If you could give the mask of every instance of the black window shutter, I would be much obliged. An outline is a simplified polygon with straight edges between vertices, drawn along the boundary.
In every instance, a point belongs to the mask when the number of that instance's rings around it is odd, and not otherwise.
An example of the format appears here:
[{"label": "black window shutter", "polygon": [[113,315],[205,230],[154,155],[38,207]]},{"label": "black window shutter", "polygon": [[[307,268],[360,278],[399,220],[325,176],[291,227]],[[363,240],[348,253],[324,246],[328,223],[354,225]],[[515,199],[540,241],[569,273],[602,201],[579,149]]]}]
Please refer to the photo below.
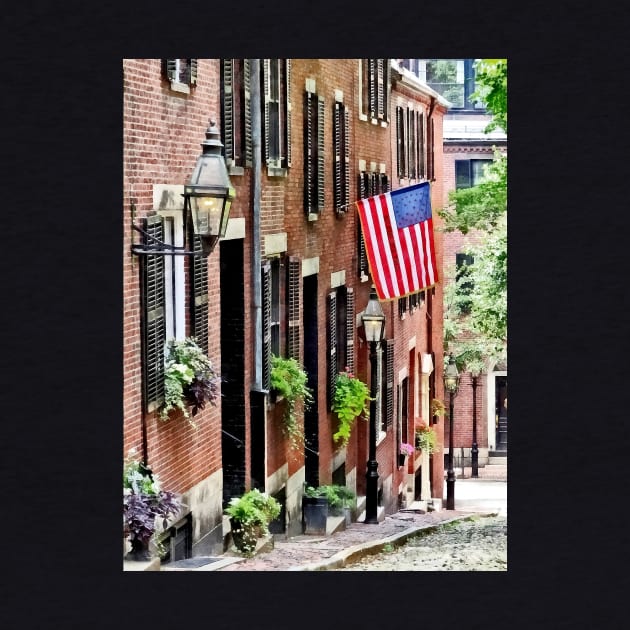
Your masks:
[{"label": "black window shutter", "polygon": [[[192,277],[191,288],[191,319],[192,333],[201,349],[208,355],[208,259],[201,256],[191,256],[191,273]],[[202,248],[200,237],[192,235],[192,226],[191,228],[191,239],[194,251],[201,252]]]},{"label": "black window shutter", "polygon": [[333,148],[334,170],[334,206],[336,211],[340,212],[348,209],[340,207],[343,205],[342,166],[342,104],[335,101],[333,113]]},{"label": "black window shutter", "polygon": [[252,141],[251,94],[251,68],[249,59],[243,59],[243,92],[242,133],[244,140],[245,162],[245,167],[251,167],[253,154]]},{"label": "black window shutter", "polygon": [[291,59],[285,59],[285,75],[286,97],[286,123],[285,128],[286,150],[286,163],[287,167],[291,167],[292,163],[291,156],[291,140],[292,142],[291,131],[292,106],[291,95]]},{"label": "black window shutter", "polygon": [[223,59],[221,70],[222,71],[221,84],[222,108],[221,107],[222,119],[222,130],[225,161],[229,165],[235,160],[234,139],[234,96],[233,92],[235,88],[234,83],[234,59]]},{"label": "black window shutter", "polygon": [[[164,400],[164,349],[166,341],[165,308],[164,256],[145,255],[140,257],[141,264],[143,317],[142,318],[142,355],[143,377],[143,398],[145,411],[150,412],[158,408]],[[152,237],[164,241],[164,236],[163,218],[157,215],[144,219],[143,229]],[[151,244],[149,237],[145,236],[144,244]]]},{"label": "black window shutter", "polygon": [[424,122],[424,115],[421,113],[417,113],[418,121],[417,148],[418,159],[419,161],[418,176],[421,180],[426,177],[425,172],[425,145]]},{"label": "black window shutter", "polygon": [[296,257],[289,257],[287,270],[288,278],[287,284],[288,288],[287,294],[288,304],[288,323],[287,354],[289,358],[293,358],[300,362],[300,282],[301,278],[300,273],[300,260]]},{"label": "black window shutter", "polygon": [[427,159],[428,165],[428,169],[427,179],[432,181],[435,179],[434,164],[434,123],[433,119],[429,119],[428,124],[428,154]]},{"label": "black window shutter", "polygon": [[377,117],[377,95],[376,76],[377,68],[376,59],[368,59],[368,89],[369,109],[370,117],[373,119]]},{"label": "black window shutter", "polygon": [[397,173],[399,178],[403,178],[405,173],[404,162],[404,137],[403,114],[403,108],[397,105],[396,110],[396,125],[397,133],[396,131],[397,145]]},{"label": "black window shutter", "polygon": [[270,59],[263,59],[263,102],[264,106],[263,111],[264,141],[264,150],[265,162],[268,163],[270,158],[270,121],[270,83],[271,61]]},{"label": "black window shutter", "polygon": [[408,123],[409,133],[408,137],[409,157],[409,177],[415,179],[417,176],[416,131],[416,111],[408,109]]},{"label": "black window shutter", "polygon": [[307,91],[305,94],[305,100],[304,161],[304,182],[305,210],[307,214],[315,212],[315,158],[314,154],[315,150],[315,95]]},{"label": "black window shutter", "polygon": [[261,287],[262,297],[261,295],[262,309],[262,388],[269,390],[270,388],[271,356],[271,264],[267,261],[263,263],[261,272],[262,278]]},{"label": "black window shutter", "polygon": [[349,129],[349,110],[344,105],[343,110],[343,121],[342,125],[343,137],[343,151],[342,155],[343,169],[343,183],[344,193],[342,197],[342,203],[346,212],[349,212],[350,196],[350,152]]},{"label": "black window shutter", "polygon": [[380,185],[382,193],[385,193],[390,191],[390,185],[388,177],[386,174],[382,173],[380,176]]},{"label": "black window shutter", "polygon": [[198,65],[198,59],[189,59],[190,65],[189,64],[190,80],[190,85],[197,85]]},{"label": "black window shutter", "polygon": [[384,62],[387,60],[381,59],[376,59],[377,67],[377,115],[380,119],[384,118],[384,112],[385,108],[384,101],[385,96],[384,75]]},{"label": "black window shutter", "polygon": [[368,274],[368,264],[366,251],[360,219],[357,218],[357,228],[358,250],[358,269],[359,277],[361,277]]},{"label": "black window shutter", "polygon": [[325,205],[325,141],[325,127],[324,123],[325,113],[325,104],[324,97],[319,96],[317,102],[318,106],[317,117],[317,199],[318,211],[323,212]]},{"label": "black window shutter", "polygon": [[408,301],[406,296],[398,299],[398,304],[399,318],[403,318],[407,310],[407,303]]},{"label": "black window shutter", "polygon": [[329,351],[328,362],[328,382],[327,393],[328,407],[331,407],[335,389],[335,384],[337,373],[337,340],[336,336],[337,322],[337,299],[336,292],[332,291],[327,297],[328,305],[328,347]]},{"label": "black window shutter", "polygon": [[351,372],[354,372],[355,366],[354,355],[355,357],[354,346],[355,320],[355,299],[354,290],[351,288],[346,288],[346,351],[345,364]]},{"label": "black window shutter", "polygon": [[178,79],[177,74],[177,59],[162,59],[162,70],[168,80],[176,83]]},{"label": "black window shutter", "polygon": [[391,75],[391,66],[390,59],[384,59],[385,66],[384,81],[385,92],[384,113],[384,120],[389,122],[390,112],[389,113],[390,106],[390,97]]},{"label": "black window shutter", "polygon": [[394,382],[394,339],[387,339],[385,342],[385,375],[386,381],[384,410],[386,415],[386,426],[389,427],[393,425],[394,409],[394,390],[393,386]]}]

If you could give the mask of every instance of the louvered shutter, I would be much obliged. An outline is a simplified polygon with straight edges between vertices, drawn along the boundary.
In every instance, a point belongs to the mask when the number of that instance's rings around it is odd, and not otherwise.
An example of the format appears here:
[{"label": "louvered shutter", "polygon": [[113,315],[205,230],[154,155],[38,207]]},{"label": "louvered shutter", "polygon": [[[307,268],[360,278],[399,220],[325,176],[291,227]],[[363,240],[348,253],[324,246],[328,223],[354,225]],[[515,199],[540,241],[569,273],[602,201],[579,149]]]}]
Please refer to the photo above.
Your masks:
[{"label": "louvered shutter", "polygon": [[[164,349],[166,341],[165,308],[164,257],[159,255],[146,255],[140,257],[141,264],[143,316],[142,321],[142,353],[144,406],[147,413],[156,409],[162,404],[164,398]],[[164,240],[163,218],[157,215],[144,219],[143,228],[153,238]],[[148,245],[153,243],[149,237],[145,236],[144,244]]]},{"label": "louvered shutter", "polygon": [[418,134],[417,143],[418,147],[417,150],[419,162],[418,176],[421,180],[426,177],[425,168],[425,145],[424,122],[424,116],[422,113],[418,113]]},{"label": "louvered shutter", "polygon": [[404,157],[404,137],[403,114],[403,108],[397,105],[396,110],[396,125],[397,133],[396,131],[397,145],[397,173],[399,178],[403,178],[405,174]]},{"label": "louvered shutter", "polygon": [[346,351],[345,364],[352,373],[355,369],[355,363],[354,359],[355,355],[354,346],[355,322],[355,296],[353,288],[346,288]]},{"label": "louvered shutter", "polygon": [[234,135],[234,88],[234,59],[223,59],[222,62],[222,127],[225,161],[228,166],[234,162],[235,158]]},{"label": "louvered shutter", "polygon": [[333,131],[333,145],[334,167],[334,207],[337,212],[342,211],[341,207],[343,204],[342,198],[343,194],[342,177],[342,119],[343,113],[341,103],[335,102],[334,105]]},{"label": "louvered shutter", "polygon": [[377,117],[377,95],[376,76],[377,68],[376,59],[368,59],[368,96],[370,117],[373,119]]},{"label": "louvered shutter", "polygon": [[271,367],[271,266],[268,261],[262,264],[261,276],[262,274],[261,282],[262,324],[262,388],[269,390],[271,383],[270,379]]},{"label": "louvered shutter", "polygon": [[270,100],[271,96],[270,91],[270,83],[271,61],[270,59],[263,59],[263,101],[264,105],[263,110],[264,132],[264,150],[265,162],[269,164],[270,156],[270,135],[271,131],[270,126]]},{"label": "louvered shutter", "polygon": [[394,339],[387,339],[385,342],[385,362],[386,366],[385,373],[386,384],[385,391],[385,403],[384,407],[386,418],[386,426],[389,427],[393,425],[394,411]]},{"label": "louvered shutter", "polygon": [[305,179],[304,185],[305,203],[305,212],[309,214],[316,211],[315,204],[316,185],[315,180],[315,105],[316,95],[307,91],[305,94],[305,145],[304,149],[305,153],[304,157]]},{"label": "louvered shutter", "polygon": [[403,318],[407,310],[407,297],[400,297],[402,298],[398,298],[398,304],[399,318]]},{"label": "louvered shutter", "polygon": [[325,205],[325,133],[325,126],[324,122],[325,116],[325,104],[324,97],[320,96],[318,98],[317,127],[317,197],[318,211],[323,212]]},{"label": "louvered shutter", "polygon": [[198,65],[198,59],[189,59],[189,63],[190,83],[192,85],[197,85]]},{"label": "louvered shutter", "polygon": [[[191,273],[192,277],[191,288],[191,320],[192,334],[196,339],[197,343],[206,354],[208,354],[208,259],[199,255],[197,256],[191,256]],[[200,237],[191,234],[194,252],[201,252],[202,248]]]},{"label": "louvered shutter", "polygon": [[390,114],[390,97],[391,75],[391,66],[390,59],[384,59],[385,67],[384,80],[385,92],[384,115],[384,120],[389,122]]},{"label": "louvered shutter", "polygon": [[380,176],[380,183],[381,193],[385,193],[390,191],[390,185],[388,177],[386,174],[382,173]]},{"label": "louvered shutter", "polygon": [[252,167],[253,152],[252,141],[252,123],[251,100],[251,67],[249,59],[243,59],[243,94],[242,131],[244,140],[245,166]]},{"label": "louvered shutter", "polygon": [[291,89],[291,59],[285,59],[285,75],[286,97],[286,124],[285,128],[286,148],[286,163],[287,167],[291,167],[292,163],[291,156],[291,143],[292,139],[291,134],[292,112]]},{"label": "louvered shutter", "polygon": [[368,264],[367,257],[361,224],[359,219],[357,217],[357,240],[358,262],[358,271],[359,277],[361,277],[368,274]]},{"label": "louvered shutter", "polygon": [[343,187],[344,193],[342,197],[342,204],[346,212],[349,211],[350,197],[350,153],[349,130],[349,110],[344,105],[343,110],[343,152],[342,156],[343,168]]},{"label": "louvered shutter", "polygon": [[300,356],[300,266],[299,258],[293,257],[289,257],[287,273],[288,275],[287,281],[288,315],[288,325],[287,354],[289,358],[293,358],[301,363]]},{"label": "louvered shutter", "polygon": [[380,194],[380,178],[378,173],[372,172],[370,175],[370,195],[372,196]]},{"label": "louvered shutter", "polygon": [[409,176],[414,179],[417,178],[417,165],[416,142],[416,112],[408,108],[408,125],[409,133],[408,137],[409,159]]},{"label": "louvered shutter", "polygon": [[377,84],[377,115],[379,119],[384,118],[384,100],[385,96],[384,81],[384,59],[377,59],[377,78],[376,76]]},{"label": "louvered shutter", "polygon": [[176,82],[178,81],[177,72],[177,59],[162,59],[162,68],[163,72],[169,81]]},{"label": "louvered shutter", "polygon": [[337,339],[336,335],[337,327],[337,299],[336,292],[331,292],[328,296],[328,320],[327,324],[328,330],[328,347],[329,351],[327,371],[328,375],[328,382],[327,393],[328,407],[331,407],[335,389],[335,384],[337,373]]}]

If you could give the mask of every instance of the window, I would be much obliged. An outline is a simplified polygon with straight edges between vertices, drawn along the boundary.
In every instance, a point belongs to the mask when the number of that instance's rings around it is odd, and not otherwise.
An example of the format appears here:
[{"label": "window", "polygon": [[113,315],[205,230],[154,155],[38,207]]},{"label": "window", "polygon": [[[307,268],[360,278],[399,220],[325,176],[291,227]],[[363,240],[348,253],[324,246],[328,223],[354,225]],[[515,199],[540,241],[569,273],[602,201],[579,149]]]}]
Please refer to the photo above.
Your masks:
[{"label": "window", "polygon": [[453,109],[484,109],[483,103],[476,102],[471,100],[471,95],[475,89],[474,59],[427,59],[420,61],[418,72],[419,78],[453,104]]},{"label": "window", "polygon": [[334,133],[333,141],[334,161],[334,206],[337,213],[344,213],[349,210],[350,202],[350,151],[349,128],[349,114],[348,110],[342,102],[335,102],[334,107],[334,123],[333,127]]},{"label": "window", "polygon": [[327,297],[328,307],[328,380],[328,407],[332,404],[337,374],[347,367],[354,372],[354,347],[355,311],[354,292],[352,288],[342,286],[335,289]]},{"label": "window", "polygon": [[455,160],[456,189],[467,188],[477,185],[483,181],[485,166],[493,161],[492,159],[471,159],[469,160]]},{"label": "window", "polygon": [[324,98],[315,94],[315,81],[307,78],[307,90],[305,94],[304,162],[304,197],[305,211],[310,221],[314,220],[324,208],[325,196],[324,160],[325,156],[324,135]]},{"label": "window", "polygon": [[390,76],[390,59],[361,59],[359,63],[359,119],[367,121],[368,119],[374,124],[380,124],[385,127],[389,120],[389,99],[391,83]]},{"label": "window", "polygon": [[[162,403],[164,394],[164,367],[165,347],[168,340],[173,338],[182,339],[186,336],[185,273],[183,256],[147,255],[140,257],[141,271],[143,396],[145,412],[155,411]],[[194,336],[204,352],[208,353],[208,276],[207,259],[200,256],[192,256],[190,262],[189,300],[191,329],[189,335]],[[143,228],[149,236],[145,236],[145,244],[150,244],[152,237],[167,243],[180,246],[185,244],[181,215],[181,211],[162,211],[143,220]],[[192,236],[192,226],[190,226],[191,247],[196,251],[201,251],[201,239]]]},{"label": "window", "polygon": [[399,178],[420,179],[425,178],[425,158],[427,147],[425,143],[424,113],[399,106],[396,109],[397,162],[397,173]]},{"label": "window", "polygon": [[265,160],[273,175],[280,174],[274,170],[291,166],[291,110],[290,87],[291,59],[263,59],[263,94],[264,102],[263,106],[264,140],[264,152]]},{"label": "window", "polygon": [[172,90],[186,93],[190,92],[189,86],[195,86],[197,83],[197,59],[162,59],[162,72],[170,82]]},{"label": "window", "polygon": [[381,431],[386,432],[388,427],[393,426],[394,408],[394,339],[387,339],[382,342],[382,356],[381,381],[382,401],[379,416],[381,419]]},{"label": "window", "polygon": [[[357,190],[359,199],[365,198],[390,191],[391,189],[389,178],[384,172],[369,172],[365,170],[361,170],[358,176],[358,181]],[[366,279],[368,274],[369,269],[366,249],[360,221],[357,216],[357,248],[358,274],[360,278]]]},{"label": "window", "polygon": [[474,260],[473,256],[462,253],[456,253],[456,280],[458,284],[457,289],[457,301],[461,313],[466,314],[470,313],[471,307],[471,301],[469,297],[471,291],[473,287],[473,283],[469,280],[467,270],[469,266],[473,264]]},{"label": "window", "polygon": [[262,304],[263,365],[262,370],[264,388],[270,389],[271,355],[282,356],[281,337],[281,323],[283,314],[280,296],[283,292],[284,286],[281,280],[281,269],[283,265],[280,257],[276,257],[264,262],[262,266],[262,280],[261,284]]},{"label": "window", "polygon": [[246,59],[221,59],[221,129],[225,160],[228,168],[235,167],[250,167],[252,163],[252,134],[250,84],[250,61]]}]

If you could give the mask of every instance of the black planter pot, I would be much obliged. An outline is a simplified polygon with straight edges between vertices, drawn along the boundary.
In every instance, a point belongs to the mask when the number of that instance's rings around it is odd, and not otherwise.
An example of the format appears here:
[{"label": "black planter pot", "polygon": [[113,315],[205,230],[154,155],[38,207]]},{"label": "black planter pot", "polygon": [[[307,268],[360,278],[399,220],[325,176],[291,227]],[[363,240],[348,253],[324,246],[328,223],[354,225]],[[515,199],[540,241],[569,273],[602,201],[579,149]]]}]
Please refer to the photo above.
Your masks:
[{"label": "black planter pot", "polygon": [[152,556],[149,549],[149,541],[143,541],[139,539],[131,539],[130,542],[131,546],[131,550],[125,555],[125,560],[140,561],[148,561],[152,559]]},{"label": "black planter pot", "polygon": [[232,539],[237,550],[246,555],[251,555],[255,550],[258,539],[264,535],[264,528],[260,525],[245,525],[241,522],[230,518]]},{"label": "black planter pot", "polygon": [[324,497],[303,497],[302,501],[303,521],[303,529],[305,534],[322,535],[326,535],[326,526],[328,515],[328,500]]}]

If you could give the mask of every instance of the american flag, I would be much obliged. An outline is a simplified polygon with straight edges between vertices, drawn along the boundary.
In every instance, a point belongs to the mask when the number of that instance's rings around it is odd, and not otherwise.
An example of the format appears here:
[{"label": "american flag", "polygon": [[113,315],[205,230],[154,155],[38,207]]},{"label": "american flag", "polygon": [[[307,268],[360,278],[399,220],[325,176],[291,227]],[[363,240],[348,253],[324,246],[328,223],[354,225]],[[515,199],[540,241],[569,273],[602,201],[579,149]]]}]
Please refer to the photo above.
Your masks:
[{"label": "american flag", "polygon": [[418,184],[360,200],[356,202],[360,218],[370,269],[379,299],[388,300],[404,296],[434,286],[438,280],[434,243],[429,182]]}]

